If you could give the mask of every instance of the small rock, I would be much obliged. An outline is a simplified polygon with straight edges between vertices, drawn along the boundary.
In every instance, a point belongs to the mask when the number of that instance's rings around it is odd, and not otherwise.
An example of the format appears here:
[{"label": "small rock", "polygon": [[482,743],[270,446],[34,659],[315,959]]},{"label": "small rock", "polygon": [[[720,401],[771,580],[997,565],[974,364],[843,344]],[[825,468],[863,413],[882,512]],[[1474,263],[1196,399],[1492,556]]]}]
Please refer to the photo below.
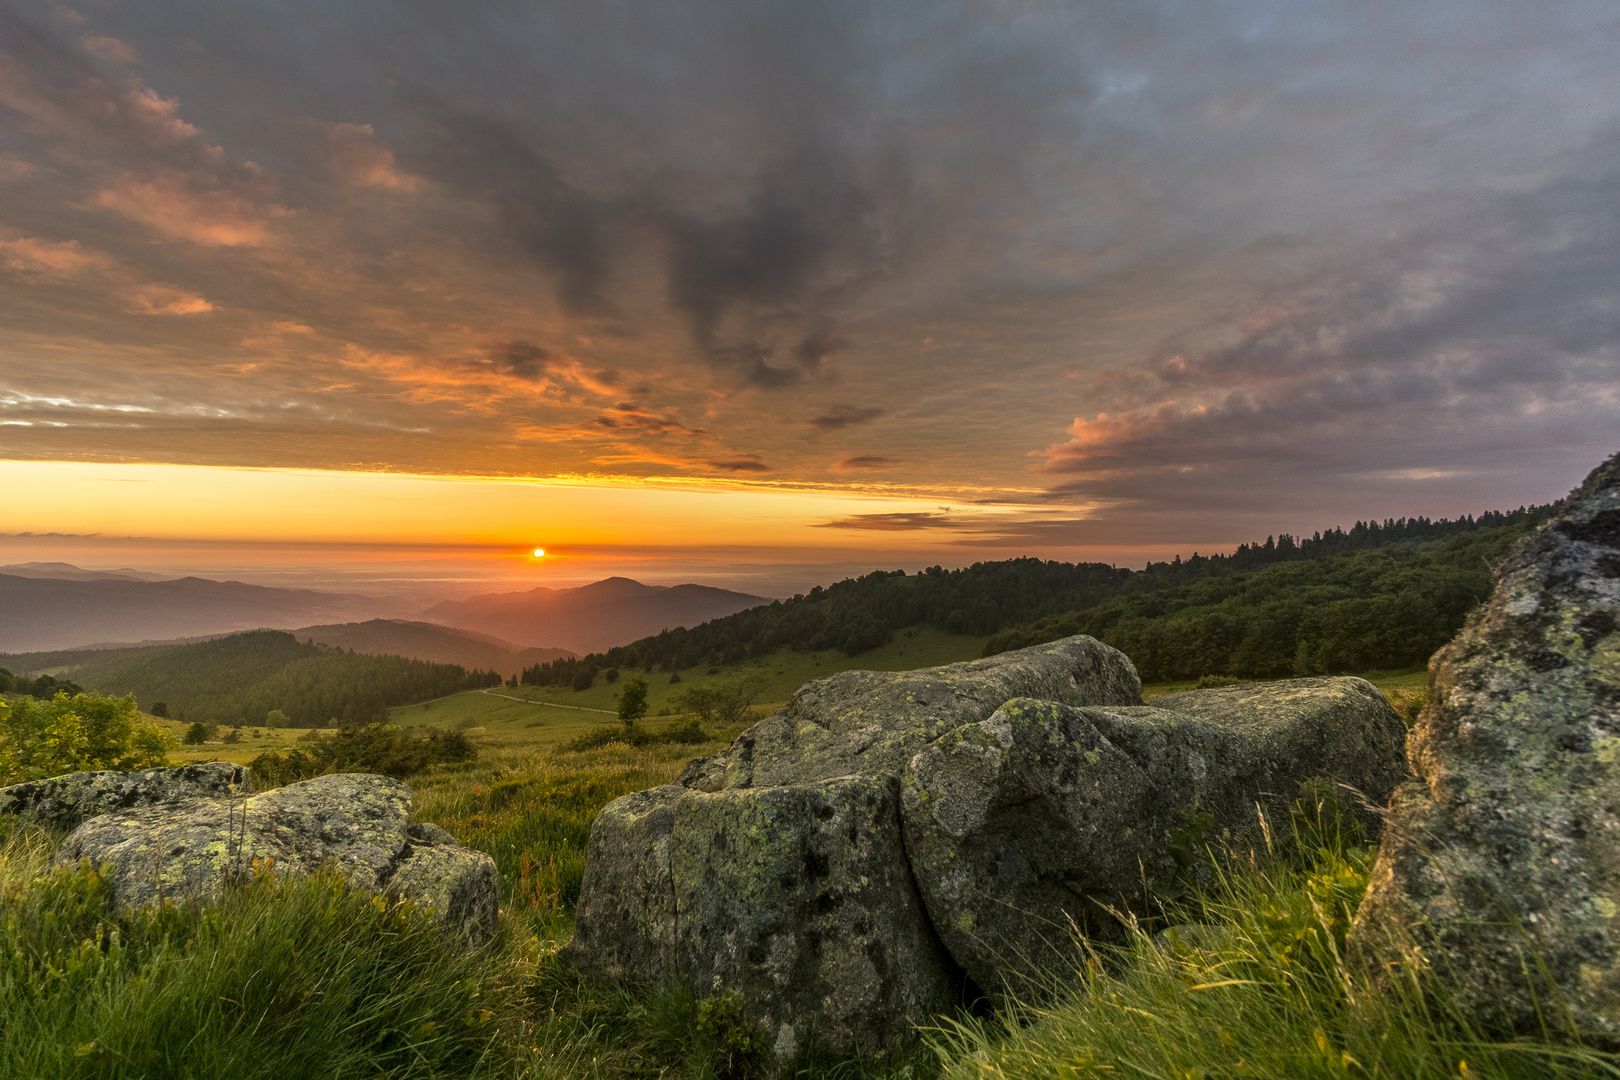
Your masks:
[{"label": "small rock", "polygon": [[83,822],[64,841],[55,860],[62,865],[85,859],[108,870],[113,902],[122,907],[144,907],[170,900],[210,901],[231,881],[250,873],[256,863],[267,864],[278,874],[303,874],[331,864],[355,887],[412,900],[476,943],[492,932],[498,901],[498,880],[492,859],[482,853],[432,840],[444,831],[429,825],[428,844],[412,843],[407,827],[411,793],[402,782],[373,774],[334,774],[249,796],[223,797],[209,795],[109,812]]},{"label": "small rock", "polygon": [[238,795],[250,790],[248,768],[221,761],[127,772],[108,770],[82,772],[0,788],[0,814],[26,815],[45,825],[72,829],[86,819],[116,810],[123,810],[203,796]]}]

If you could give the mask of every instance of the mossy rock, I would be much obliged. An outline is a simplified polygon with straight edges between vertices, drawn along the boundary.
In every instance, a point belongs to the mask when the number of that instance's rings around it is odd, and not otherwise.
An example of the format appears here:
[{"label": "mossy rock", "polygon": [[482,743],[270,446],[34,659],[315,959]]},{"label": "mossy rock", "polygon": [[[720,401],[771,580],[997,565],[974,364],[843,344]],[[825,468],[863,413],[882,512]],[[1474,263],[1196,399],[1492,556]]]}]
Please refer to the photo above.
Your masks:
[{"label": "mossy rock", "polygon": [[1620,616],[1620,460],[1619,454],[1595,470],[1570,497],[1559,516],[1519,543],[1502,565],[1493,595],[1430,663],[1430,699],[1411,734],[1410,758],[1417,777],[1394,798],[1370,887],[1353,927],[1352,948],[1374,971],[1415,958],[1453,983],[1457,1003],[1482,1031],[1502,1035],[1579,1031],[1598,1045],[1620,1050]]}]

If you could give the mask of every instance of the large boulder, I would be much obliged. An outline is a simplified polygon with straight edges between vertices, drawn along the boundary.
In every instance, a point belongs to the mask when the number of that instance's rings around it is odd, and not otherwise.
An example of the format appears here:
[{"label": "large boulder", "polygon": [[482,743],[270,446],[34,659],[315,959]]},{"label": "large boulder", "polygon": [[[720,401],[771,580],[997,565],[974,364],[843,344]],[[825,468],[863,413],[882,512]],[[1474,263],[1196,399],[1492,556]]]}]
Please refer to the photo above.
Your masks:
[{"label": "large boulder", "polygon": [[1113,912],[1146,911],[1178,870],[1172,846],[1177,830],[1188,830],[1196,810],[1212,822],[1204,839],[1244,849],[1265,844],[1261,813],[1283,828],[1302,781],[1318,779],[1346,785],[1382,804],[1406,774],[1402,756],[1405,726],[1381,693],[1361,679],[1331,677],[1166,695],[1150,707],[1081,708],[1028,699],[1011,700],[988,719],[947,733],[914,755],[903,781],[902,804],[906,849],[932,921],[952,956],[981,987],[1026,996],[1040,989],[1043,974],[1076,962],[1070,936],[1117,937]]},{"label": "large boulder", "polygon": [[203,795],[182,800],[138,805],[89,818],[68,835],[58,852],[57,863],[70,864],[85,859],[106,869],[114,902],[123,907],[142,907],[170,900],[206,901],[217,896],[227,883],[263,865],[280,874],[302,874],[330,865],[356,887],[413,901],[475,943],[492,933],[498,909],[498,876],[488,855],[443,842],[444,831],[409,825],[410,790],[396,779],[368,774],[334,774],[254,795]]},{"label": "large boulder", "polygon": [[787,707],[744,732],[724,755],[698,765],[688,776],[694,786],[744,788],[807,782],[848,775],[898,776],[921,746],[956,727],[985,719],[1007,700],[1023,697],[1075,705],[1133,705],[1141,702],[1141,683],[1133,665],[1124,654],[1086,635],[1077,636],[980,660],[903,672],[847,671],[811,681],[796,691]]},{"label": "large boulder", "polygon": [[898,783],[894,778],[858,776],[796,785],[702,793],[669,786],[610,803],[593,827],[588,854],[588,885],[577,909],[577,934],[567,954],[592,975],[643,980],[677,979],[705,993],[723,989],[737,992],[781,1059],[791,1059],[808,1045],[843,1054],[897,1047],[912,1038],[917,1025],[946,1010],[961,996],[957,977],[924,915],[902,847],[897,809]]},{"label": "large boulder", "polygon": [[1620,1048],[1620,765],[1620,455],[1594,470],[1555,519],[1519,543],[1501,567],[1495,593],[1430,664],[1430,698],[1408,745],[1417,780],[1401,788],[1392,802],[1377,863],[1351,937],[1355,952],[1386,973],[1390,964],[1419,963],[1454,982],[1459,1004],[1484,1031],[1537,1035],[1576,1027],[1600,1043]]},{"label": "large boulder", "polygon": [[912,755],[943,733],[987,718],[1008,698],[1029,697],[1074,704],[1136,704],[1141,684],[1127,657],[1091,638],[1077,637],[984,660],[902,673],[848,672],[807,683],[781,712],[751,727],[722,756],[693,763],[680,784],[627,796],[606,806],[592,826],[575,936],[566,954],[587,974],[649,982],[683,980],[705,993],[720,988],[738,991],[750,1020],[765,1026],[780,1059],[790,1059],[812,1044],[844,1053],[888,1048],[911,1037],[961,994],[960,973],[942,950],[924,912],[901,840],[898,783]]},{"label": "large boulder", "polygon": [[174,802],[201,796],[225,796],[245,793],[249,788],[248,768],[222,761],[124,772],[109,770],[82,772],[0,788],[0,814],[24,815],[42,824],[71,829],[88,818],[117,810]]}]

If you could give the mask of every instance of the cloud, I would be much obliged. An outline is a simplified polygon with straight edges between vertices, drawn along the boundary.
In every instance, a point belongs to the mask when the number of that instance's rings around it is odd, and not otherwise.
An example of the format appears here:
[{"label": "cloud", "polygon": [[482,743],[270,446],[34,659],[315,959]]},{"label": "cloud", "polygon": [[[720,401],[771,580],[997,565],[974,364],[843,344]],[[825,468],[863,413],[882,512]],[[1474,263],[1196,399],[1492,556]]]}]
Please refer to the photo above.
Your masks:
[{"label": "cloud", "polygon": [[273,237],[271,220],[291,212],[276,205],[259,205],[242,195],[206,186],[195,177],[168,170],[147,180],[127,174],[95,196],[95,204],[147,226],[168,237],[207,246],[257,247],[270,243]]},{"label": "cloud", "polygon": [[29,237],[18,237],[11,239],[0,238],[0,260],[11,272],[27,279],[53,282],[71,279],[86,271],[110,269],[116,263],[106,254],[85,248],[77,241],[71,240],[58,242]]},{"label": "cloud", "polygon": [[131,46],[115,38],[104,36],[88,36],[80,40],[80,45],[88,55],[102,63],[123,66],[132,66],[139,63],[140,59],[138,52]]},{"label": "cloud", "polygon": [[648,434],[678,433],[708,440],[716,438],[713,434],[705,430],[692,428],[670,417],[656,414],[633,402],[620,402],[613,405],[610,413],[596,418],[592,423],[598,427],[614,431],[628,430]]},{"label": "cloud", "polygon": [[942,513],[926,512],[893,512],[855,515],[851,517],[819,523],[814,527],[878,531],[905,531],[968,528],[968,522],[953,519]]},{"label": "cloud", "polygon": [[149,315],[188,315],[205,313],[214,310],[214,305],[200,295],[182,289],[159,285],[148,285],[132,290],[129,294],[132,311]]},{"label": "cloud", "polygon": [[880,456],[851,456],[841,460],[833,466],[834,470],[840,472],[851,472],[890,469],[897,467],[902,464],[899,460]]},{"label": "cloud", "polygon": [[420,185],[421,179],[397,170],[394,152],[377,140],[372,124],[337,123],[330,127],[328,133],[328,166],[343,184],[353,187],[374,187],[405,193],[414,192]]},{"label": "cloud", "polygon": [[807,421],[812,426],[822,431],[836,430],[869,422],[886,414],[887,409],[877,406],[858,407],[850,405],[835,405],[830,411]]}]

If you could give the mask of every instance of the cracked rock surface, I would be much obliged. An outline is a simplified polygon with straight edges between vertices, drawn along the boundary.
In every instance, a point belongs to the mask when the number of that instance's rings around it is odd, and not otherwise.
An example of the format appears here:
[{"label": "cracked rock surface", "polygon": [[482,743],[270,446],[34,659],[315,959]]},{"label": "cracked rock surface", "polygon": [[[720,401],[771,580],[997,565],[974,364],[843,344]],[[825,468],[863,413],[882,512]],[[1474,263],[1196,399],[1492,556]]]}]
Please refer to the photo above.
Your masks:
[{"label": "cracked rock surface", "polygon": [[1417,779],[1401,788],[1392,802],[1378,861],[1351,937],[1356,952],[1376,966],[1415,959],[1455,976],[1463,1006],[1485,1031],[1539,1035],[1543,1025],[1567,1031],[1570,1021],[1601,1045],[1620,1049],[1620,767],[1620,459],[1619,454],[1600,466],[1572,493],[1560,515],[1520,542],[1500,568],[1495,592],[1430,664],[1430,701],[1412,733],[1408,753]]},{"label": "cracked rock surface", "polygon": [[61,844],[55,861],[63,865],[86,859],[106,870],[115,904],[139,908],[165,901],[210,901],[232,880],[251,873],[256,863],[281,874],[302,874],[332,865],[355,887],[412,901],[475,943],[492,934],[498,910],[499,882],[493,861],[486,855],[459,846],[437,825],[409,825],[410,789],[396,779],[369,774],[332,774],[255,795],[246,793],[246,769],[224,763],[127,773],[84,773],[24,786],[43,793],[11,801],[12,812],[32,812],[44,805],[53,821],[83,820]]}]

